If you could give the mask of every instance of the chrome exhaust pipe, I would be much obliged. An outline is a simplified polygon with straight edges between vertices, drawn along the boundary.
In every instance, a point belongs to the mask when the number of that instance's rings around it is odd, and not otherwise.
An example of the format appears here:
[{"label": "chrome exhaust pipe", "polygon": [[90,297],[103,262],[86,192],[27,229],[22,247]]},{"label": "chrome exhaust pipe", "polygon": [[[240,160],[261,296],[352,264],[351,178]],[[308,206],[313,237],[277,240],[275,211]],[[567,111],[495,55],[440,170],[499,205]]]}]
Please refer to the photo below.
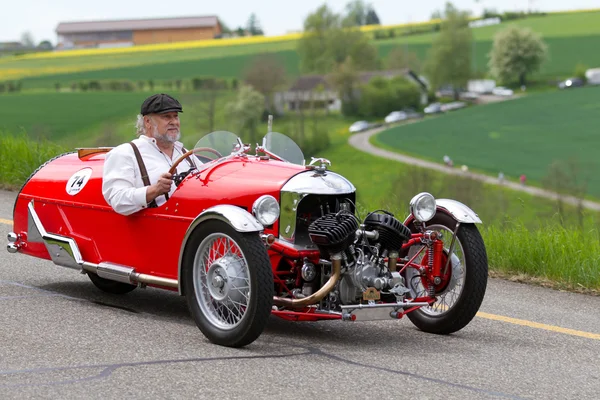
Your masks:
[{"label": "chrome exhaust pipe", "polygon": [[97,264],[85,262],[81,265],[83,270],[89,273],[93,273],[103,278],[124,283],[131,284],[156,285],[159,286],[178,288],[178,281],[173,279],[163,278],[151,275],[136,272],[133,268],[110,263],[103,263]]},{"label": "chrome exhaust pipe", "polygon": [[273,305],[295,308],[303,307],[318,303],[332,291],[341,276],[341,263],[342,257],[341,253],[336,253],[331,256],[332,266],[332,273],[328,281],[318,291],[311,295],[303,298],[297,299],[282,298],[275,296],[273,299]]}]

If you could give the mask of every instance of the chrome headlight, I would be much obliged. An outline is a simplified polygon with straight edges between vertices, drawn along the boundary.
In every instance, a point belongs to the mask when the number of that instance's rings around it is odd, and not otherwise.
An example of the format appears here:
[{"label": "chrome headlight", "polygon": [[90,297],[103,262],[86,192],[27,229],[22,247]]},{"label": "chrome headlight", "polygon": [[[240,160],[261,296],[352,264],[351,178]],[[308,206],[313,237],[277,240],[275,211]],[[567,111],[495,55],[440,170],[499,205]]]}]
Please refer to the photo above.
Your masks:
[{"label": "chrome headlight", "polygon": [[431,194],[426,192],[423,192],[416,195],[411,199],[410,204],[410,212],[418,221],[422,222],[426,222],[432,219],[436,212],[436,203],[435,199]]},{"label": "chrome headlight", "polygon": [[275,223],[279,217],[280,213],[280,209],[279,205],[277,201],[273,196],[267,195],[263,195],[256,200],[252,206],[252,210],[253,214],[257,219],[263,226],[269,226]]}]

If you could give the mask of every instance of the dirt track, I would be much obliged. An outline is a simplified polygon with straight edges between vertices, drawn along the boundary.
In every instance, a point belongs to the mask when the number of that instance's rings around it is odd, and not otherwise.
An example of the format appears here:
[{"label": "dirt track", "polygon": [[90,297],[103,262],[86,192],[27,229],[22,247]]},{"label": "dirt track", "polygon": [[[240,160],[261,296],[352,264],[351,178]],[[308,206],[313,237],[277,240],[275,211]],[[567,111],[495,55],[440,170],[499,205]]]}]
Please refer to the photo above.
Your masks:
[{"label": "dirt track", "polygon": [[[541,188],[529,186],[525,186],[518,183],[507,181],[500,182],[497,178],[482,174],[470,172],[465,172],[456,167],[451,168],[444,165],[404,155],[390,151],[375,147],[369,141],[370,137],[381,132],[388,128],[378,128],[350,136],[349,144],[358,150],[378,156],[417,166],[434,170],[448,174],[463,176],[496,185],[500,185],[537,196],[543,197],[554,200],[558,198],[558,194]],[[587,200],[583,200],[583,207],[600,212],[600,203]],[[561,196],[563,202],[573,205],[577,205],[580,200],[572,196]]]}]

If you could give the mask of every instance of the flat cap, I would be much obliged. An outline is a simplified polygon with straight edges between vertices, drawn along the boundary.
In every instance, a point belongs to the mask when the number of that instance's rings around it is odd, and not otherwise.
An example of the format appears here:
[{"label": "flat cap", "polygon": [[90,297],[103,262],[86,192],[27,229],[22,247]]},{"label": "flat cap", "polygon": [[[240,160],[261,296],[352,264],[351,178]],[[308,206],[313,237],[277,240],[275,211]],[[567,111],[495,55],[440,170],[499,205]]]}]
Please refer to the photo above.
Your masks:
[{"label": "flat cap", "polygon": [[161,94],[156,94],[149,97],[142,103],[141,110],[141,114],[145,115],[153,113],[163,113],[176,111],[177,112],[183,112],[181,104],[177,100],[171,96],[163,93],[159,93]]}]

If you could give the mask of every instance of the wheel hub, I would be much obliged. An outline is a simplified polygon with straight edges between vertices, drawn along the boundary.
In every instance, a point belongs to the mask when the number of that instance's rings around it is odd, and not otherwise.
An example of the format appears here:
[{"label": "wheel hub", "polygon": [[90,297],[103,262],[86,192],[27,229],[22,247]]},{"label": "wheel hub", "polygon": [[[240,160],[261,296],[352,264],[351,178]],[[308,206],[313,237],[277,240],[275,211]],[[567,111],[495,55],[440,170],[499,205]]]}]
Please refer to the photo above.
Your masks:
[{"label": "wheel hub", "polygon": [[241,287],[246,286],[246,278],[245,269],[240,259],[234,255],[226,255],[214,261],[209,268],[207,275],[207,284],[210,295],[215,300],[220,302],[227,301],[231,301],[241,303],[245,303],[244,293]]}]

